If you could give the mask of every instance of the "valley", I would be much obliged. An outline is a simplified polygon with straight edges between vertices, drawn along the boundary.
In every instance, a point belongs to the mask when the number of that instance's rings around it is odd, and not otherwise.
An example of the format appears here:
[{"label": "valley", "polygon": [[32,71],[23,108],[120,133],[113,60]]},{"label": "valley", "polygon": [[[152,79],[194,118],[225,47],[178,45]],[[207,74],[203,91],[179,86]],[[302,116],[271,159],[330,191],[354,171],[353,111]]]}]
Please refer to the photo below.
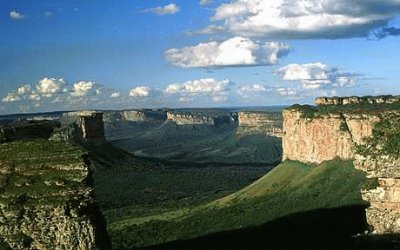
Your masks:
[{"label": "valley", "polygon": [[[113,249],[176,249],[210,248],[221,243],[233,249],[255,248],[256,242],[271,241],[285,249],[296,247],[321,249],[316,237],[325,241],[324,249],[395,249],[399,246],[398,206],[399,128],[400,107],[397,100],[390,97],[367,97],[354,99],[316,99],[317,106],[294,105],[281,111],[271,108],[252,110],[215,109],[94,111],[62,112],[54,115],[26,116],[23,120],[6,117],[0,131],[1,173],[1,201],[0,218],[7,223],[0,227],[0,245],[5,249],[21,249],[17,239],[23,239],[24,249],[35,249],[57,239],[59,245],[69,244],[80,249],[108,249],[111,243]],[[52,222],[41,224],[54,238],[47,238],[28,225],[37,216],[41,219],[42,213],[32,206],[38,202]],[[79,232],[84,236],[88,230],[94,233],[84,241],[75,242],[70,240]],[[55,212],[60,205],[67,211],[79,211],[72,218],[69,212]],[[73,230],[75,221],[84,221],[86,227]],[[99,243],[96,235],[103,235],[110,243]],[[277,241],[283,233],[291,241]],[[83,203],[77,203],[74,193],[81,199]],[[97,225],[106,225],[107,232]],[[84,206],[96,208],[87,210]]]}]

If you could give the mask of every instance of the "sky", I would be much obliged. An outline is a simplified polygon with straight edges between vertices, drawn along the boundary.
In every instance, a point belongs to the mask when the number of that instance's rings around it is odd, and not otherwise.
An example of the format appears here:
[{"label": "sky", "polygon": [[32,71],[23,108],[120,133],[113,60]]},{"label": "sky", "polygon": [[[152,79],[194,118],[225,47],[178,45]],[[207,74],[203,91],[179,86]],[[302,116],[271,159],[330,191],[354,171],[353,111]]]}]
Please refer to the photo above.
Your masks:
[{"label": "sky", "polygon": [[400,71],[398,67],[400,56],[400,0],[185,0],[121,0],[117,1],[75,0],[0,0],[0,114],[64,110],[93,109],[153,108],[259,106],[299,104],[312,104],[316,96],[334,96],[400,94]]}]

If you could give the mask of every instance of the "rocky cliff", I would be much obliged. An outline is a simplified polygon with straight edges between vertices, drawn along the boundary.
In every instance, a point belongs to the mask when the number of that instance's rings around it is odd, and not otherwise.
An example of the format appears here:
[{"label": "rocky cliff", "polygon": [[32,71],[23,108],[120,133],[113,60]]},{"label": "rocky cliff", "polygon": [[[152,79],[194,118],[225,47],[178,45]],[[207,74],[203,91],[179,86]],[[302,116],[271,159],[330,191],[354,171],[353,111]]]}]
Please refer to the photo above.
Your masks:
[{"label": "rocky cliff", "polygon": [[240,134],[253,134],[258,133],[265,134],[269,136],[273,136],[280,137],[282,136],[282,123],[283,125],[282,113],[280,112],[244,111],[240,111],[242,112],[238,112],[238,123],[239,127],[237,133]]},{"label": "rocky cliff", "polygon": [[387,95],[385,96],[371,96],[359,97],[355,96],[347,97],[319,97],[315,99],[315,104],[318,105],[342,105],[363,104],[391,104],[400,101],[400,96],[397,96]]},{"label": "rocky cliff", "polygon": [[167,112],[167,120],[174,122],[178,125],[209,125],[214,126],[215,122],[213,118],[205,116],[195,115],[188,113],[179,113]]},{"label": "rocky cliff", "polygon": [[87,158],[85,159],[83,151],[79,148],[60,142],[36,139],[29,141],[17,141],[0,144],[0,239],[7,247],[14,249],[110,249],[105,223],[94,199],[93,190],[90,186],[90,177]]},{"label": "rocky cliff", "polygon": [[[295,105],[283,111],[283,126],[284,130],[283,143],[283,158],[310,163],[319,163],[336,158],[348,160],[354,160],[354,166],[358,169],[365,171],[368,179],[362,193],[363,198],[371,204],[366,213],[368,222],[372,227],[372,231],[379,233],[400,233],[400,227],[400,105],[396,102],[386,102],[357,103],[353,105],[343,105],[343,101],[338,106],[321,104],[317,98],[318,107],[304,106]],[[341,100],[350,100],[352,98],[341,98]],[[380,97],[371,99],[378,101]]]},{"label": "rocky cliff", "polygon": [[282,142],[283,150],[283,159],[296,160],[311,163],[320,163],[324,161],[331,160],[337,157],[346,160],[354,158],[354,146],[363,142],[363,138],[371,135],[374,124],[379,120],[379,116],[374,114],[346,113],[346,112],[322,114],[317,117],[310,118],[305,116],[307,111],[295,108],[287,109],[283,111],[283,120],[284,134]]},{"label": "rocky cliff", "polygon": [[78,112],[69,112],[64,114],[60,121],[60,126],[54,130],[50,139],[55,140],[70,141],[80,143],[92,143],[103,142],[105,139],[104,131],[103,114],[102,112],[90,111],[80,111]]}]

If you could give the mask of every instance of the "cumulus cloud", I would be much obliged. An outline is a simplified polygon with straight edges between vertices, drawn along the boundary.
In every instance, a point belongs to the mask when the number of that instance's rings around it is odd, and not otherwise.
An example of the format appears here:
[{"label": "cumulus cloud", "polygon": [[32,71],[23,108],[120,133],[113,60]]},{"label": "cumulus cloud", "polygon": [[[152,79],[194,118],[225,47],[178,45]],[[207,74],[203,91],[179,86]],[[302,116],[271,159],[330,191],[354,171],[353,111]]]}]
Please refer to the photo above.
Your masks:
[{"label": "cumulus cloud", "polygon": [[129,96],[134,97],[146,97],[150,95],[151,88],[144,86],[139,86],[130,90],[129,95]]},{"label": "cumulus cloud", "polygon": [[97,95],[101,93],[100,88],[101,87],[94,82],[90,81],[81,81],[74,84],[73,87],[72,91],[71,96],[75,96],[80,97],[92,95]]},{"label": "cumulus cloud", "polygon": [[13,102],[20,101],[21,99],[21,97],[16,93],[8,93],[6,97],[2,98],[2,102]]},{"label": "cumulus cloud", "polygon": [[151,12],[155,14],[160,15],[174,14],[179,12],[180,11],[180,7],[174,3],[171,3],[165,6],[152,8],[151,9],[147,9],[146,12]]},{"label": "cumulus cloud", "polygon": [[38,101],[41,99],[40,95],[37,94],[33,91],[28,97],[29,100]]},{"label": "cumulus cloud", "polygon": [[400,1],[396,0],[367,0],[363,1],[355,0],[305,0],[301,1],[295,0],[232,0],[231,2],[221,4],[216,10],[212,19],[215,21],[223,21],[228,29],[235,34],[251,36],[258,36],[288,38],[334,38],[366,36],[372,29],[383,26],[400,12]]},{"label": "cumulus cloud", "polygon": [[276,89],[275,87],[275,92],[277,93],[281,96],[295,96],[299,94],[299,90],[298,88],[288,87],[277,87]]},{"label": "cumulus cloud", "polygon": [[335,67],[332,67],[322,63],[318,62],[317,63],[297,64],[290,64],[280,68],[277,72],[283,80],[292,81],[297,81],[301,83],[304,89],[319,89],[325,87],[340,87],[351,86],[355,84],[357,80],[357,75],[353,73],[342,71]]},{"label": "cumulus cloud", "polygon": [[36,87],[37,91],[41,94],[45,95],[50,96],[53,94],[65,92],[66,90],[64,89],[66,85],[66,83],[64,79],[62,78],[58,79],[54,78],[42,78],[44,79],[40,80]]},{"label": "cumulus cloud", "polygon": [[120,97],[120,93],[118,92],[115,92],[111,93],[110,97],[112,98],[116,98]]},{"label": "cumulus cloud", "polygon": [[253,95],[255,94],[259,94],[267,91],[267,87],[261,84],[253,84],[251,85],[243,85],[238,88],[237,91],[239,95],[245,98],[249,98]]},{"label": "cumulus cloud", "polygon": [[28,94],[31,90],[31,89],[30,85],[23,85],[17,88],[17,94],[19,95],[23,95]]},{"label": "cumulus cloud", "polygon": [[166,51],[165,52],[166,59],[176,65],[182,67],[216,67],[239,66],[270,65],[276,64],[278,59],[288,54],[290,50],[289,46],[278,42],[269,42],[265,43],[251,40],[249,38],[239,37],[234,37],[227,40],[220,42],[213,41],[179,49],[174,48]]},{"label": "cumulus cloud", "polygon": [[180,95],[179,101],[186,101],[193,100],[193,97],[198,96],[208,96],[212,98],[212,101],[217,102],[226,101],[228,98],[228,92],[230,91],[230,87],[233,83],[227,79],[223,80],[217,80],[213,78],[205,78],[203,79],[193,80],[182,83],[176,83],[168,85],[163,92],[168,95]]},{"label": "cumulus cloud", "polygon": [[20,20],[25,18],[25,16],[19,12],[18,12],[14,10],[9,13],[9,17],[14,20]]}]

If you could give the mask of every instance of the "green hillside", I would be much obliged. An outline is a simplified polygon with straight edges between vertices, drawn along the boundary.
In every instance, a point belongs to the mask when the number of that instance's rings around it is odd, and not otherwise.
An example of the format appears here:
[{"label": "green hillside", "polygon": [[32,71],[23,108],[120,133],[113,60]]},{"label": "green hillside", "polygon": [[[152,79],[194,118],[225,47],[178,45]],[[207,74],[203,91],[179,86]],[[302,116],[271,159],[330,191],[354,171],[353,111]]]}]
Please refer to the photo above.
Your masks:
[{"label": "green hillside", "polygon": [[260,225],[269,221],[291,214],[325,208],[334,208],[355,205],[365,205],[361,198],[360,190],[365,180],[365,175],[354,168],[351,161],[343,161],[335,160],[316,165],[310,165],[297,162],[286,161],[264,176],[249,186],[228,196],[209,203],[192,208],[184,208],[163,213],[143,216],[124,217],[107,225],[115,248],[122,249],[158,244],[179,239],[188,239],[211,233]]},{"label": "green hillside", "polygon": [[239,135],[236,133],[236,129],[228,128],[211,128],[205,125],[191,126],[193,125],[178,126],[172,123],[166,123],[161,127],[148,131],[141,136],[111,141],[113,145],[139,156],[175,161],[205,163],[206,162],[214,162],[235,164],[244,163],[258,163],[275,164],[281,161],[281,139],[276,137],[267,136],[263,134]]}]

